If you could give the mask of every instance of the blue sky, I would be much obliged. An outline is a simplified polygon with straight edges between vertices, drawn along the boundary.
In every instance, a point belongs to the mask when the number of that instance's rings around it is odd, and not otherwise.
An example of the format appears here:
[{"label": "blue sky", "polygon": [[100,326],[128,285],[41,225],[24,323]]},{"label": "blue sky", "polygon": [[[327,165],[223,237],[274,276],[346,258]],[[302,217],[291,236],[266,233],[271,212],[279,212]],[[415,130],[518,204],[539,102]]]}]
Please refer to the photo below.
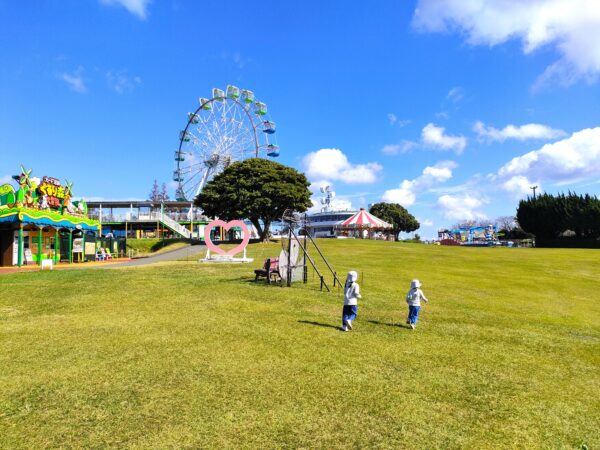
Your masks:
[{"label": "blue sky", "polygon": [[39,176],[48,175],[73,181],[76,195],[105,199],[146,198],[154,179],[169,183],[174,166],[173,155],[187,112],[196,108],[198,97],[210,96],[211,89],[232,84],[253,90],[268,105],[271,116],[278,124],[277,141],[281,148],[280,162],[306,172],[316,191],[321,184],[332,184],[340,207],[363,207],[381,200],[400,202],[422,222],[421,236],[434,237],[437,229],[465,219],[485,220],[514,214],[518,203],[534,184],[550,194],[567,190],[600,194],[600,4],[578,0],[385,1],[368,4],[356,1],[254,2],[243,1],[53,0],[42,2],[0,1],[0,181],[17,172],[21,163]]}]

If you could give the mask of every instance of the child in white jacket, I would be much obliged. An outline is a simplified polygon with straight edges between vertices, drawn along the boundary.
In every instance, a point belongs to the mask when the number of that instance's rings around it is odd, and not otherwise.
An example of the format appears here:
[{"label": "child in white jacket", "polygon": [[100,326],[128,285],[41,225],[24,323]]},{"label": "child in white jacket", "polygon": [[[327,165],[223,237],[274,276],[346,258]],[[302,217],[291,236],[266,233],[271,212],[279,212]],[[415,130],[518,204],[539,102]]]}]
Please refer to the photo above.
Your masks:
[{"label": "child in white jacket", "polygon": [[406,301],[408,305],[408,311],[407,324],[409,324],[412,329],[415,329],[418,318],[422,299],[427,303],[428,301],[423,292],[420,288],[421,284],[419,280],[416,279],[411,281],[411,287],[409,291],[406,296]]},{"label": "child in white jacket", "polygon": [[357,282],[358,275],[356,271],[350,271],[348,273],[346,282],[344,288],[344,304],[342,314],[342,331],[352,331],[352,321],[356,318],[357,312],[357,303],[359,298],[361,298],[360,292],[360,288]]}]

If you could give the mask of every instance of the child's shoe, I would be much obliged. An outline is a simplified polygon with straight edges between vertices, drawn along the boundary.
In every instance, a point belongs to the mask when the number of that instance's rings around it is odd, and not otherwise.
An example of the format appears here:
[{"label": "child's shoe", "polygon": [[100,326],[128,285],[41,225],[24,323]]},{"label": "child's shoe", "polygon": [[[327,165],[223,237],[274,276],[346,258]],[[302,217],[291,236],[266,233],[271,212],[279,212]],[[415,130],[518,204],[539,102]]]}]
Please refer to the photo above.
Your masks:
[{"label": "child's shoe", "polygon": [[347,327],[350,332],[353,329],[352,324],[352,322],[351,321],[347,321]]},{"label": "child's shoe", "polygon": [[410,324],[411,329],[415,330],[413,329],[415,329],[415,324],[413,323]]}]

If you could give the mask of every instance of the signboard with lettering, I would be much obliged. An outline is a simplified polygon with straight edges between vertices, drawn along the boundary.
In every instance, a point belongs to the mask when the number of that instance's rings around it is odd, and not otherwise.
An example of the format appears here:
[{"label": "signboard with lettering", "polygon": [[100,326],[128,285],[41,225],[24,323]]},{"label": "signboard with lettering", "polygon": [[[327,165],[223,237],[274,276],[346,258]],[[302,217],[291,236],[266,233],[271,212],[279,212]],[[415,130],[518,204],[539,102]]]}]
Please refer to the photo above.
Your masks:
[{"label": "signboard with lettering", "polygon": [[65,188],[61,185],[60,181],[54,178],[50,177],[44,176],[41,183],[38,188],[39,196],[42,197],[42,204],[45,200],[47,207],[54,209],[59,209],[62,203],[65,198]]},{"label": "signboard with lettering", "polygon": [[73,250],[72,248],[73,253],[81,253],[83,250],[83,242],[82,238],[76,238],[74,239],[73,240]]},{"label": "signboard with lettering", "polygon": [[85,247],[85,254],[88,255],[95,255],[96,251],[96,246],[95,242],[87,242],[86,240]]},{"label": "signboard with lettering", "polygon": [[56,178],[48,176],[44,176],[41,180],[37,177],[32,177],[32,170],[27,170],[21,165],[21,174],[13,176],[13,179],[17,181],[19,185],[17,191],[10,184],[0,185],[0,209],[5,209],[14,207],[50,211],[65,215],[83,216],[87,216],[87,204],[83,199],[77,200],[73,200],[72,184],[67,181],[63,184]]},{"label": "signboard with lettering", "polygon": [[31,249],[25,249],[24,254],[26,264],[32,263],[34,262],[33,260],[32,253]]}]

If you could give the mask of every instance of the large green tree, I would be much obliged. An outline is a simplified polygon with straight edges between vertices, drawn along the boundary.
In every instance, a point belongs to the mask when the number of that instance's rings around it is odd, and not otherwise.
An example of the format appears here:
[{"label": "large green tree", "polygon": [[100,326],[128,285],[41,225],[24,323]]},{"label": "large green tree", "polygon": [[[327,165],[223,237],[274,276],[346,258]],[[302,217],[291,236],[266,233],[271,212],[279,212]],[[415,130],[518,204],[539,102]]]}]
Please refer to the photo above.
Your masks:
[{"label": "large green tree", "polygon": [[411,214],[402,206],[396,203],[388,203],[382,202],[372,205],[369,211],[370,213],[391,224],[395,240],[398,240],[398,236],[399,232],[409,232],[416,231],[420,226],[420,224],[415,217]]},{"label": "large green tree", "polygon": [[199,196],[195,199],[194,204],[202,209],[206,215],[219,218],[224,220],[249,219],[257,229],[262,240],[267,238],[272,222],[281,218],[286,209],[302,212],[306,211],[311,205],[309,183],[305,175],[290,167],[263,158],[251,158],[232,164],[206,184]]},{"label": "large green tree", "polygon": [[573,231],[578,238],[590,238],[595,239],[600,237],[600,200],[596,197],[588,194],[579,195],[570,192],[566,194],[553,195],[547,194],[538,195],[535,199],[530,198],[520,201],[517,213],[517,220],[522,229],[533,234],[539,239],[550,239],[558,237],[567,230]]}]

